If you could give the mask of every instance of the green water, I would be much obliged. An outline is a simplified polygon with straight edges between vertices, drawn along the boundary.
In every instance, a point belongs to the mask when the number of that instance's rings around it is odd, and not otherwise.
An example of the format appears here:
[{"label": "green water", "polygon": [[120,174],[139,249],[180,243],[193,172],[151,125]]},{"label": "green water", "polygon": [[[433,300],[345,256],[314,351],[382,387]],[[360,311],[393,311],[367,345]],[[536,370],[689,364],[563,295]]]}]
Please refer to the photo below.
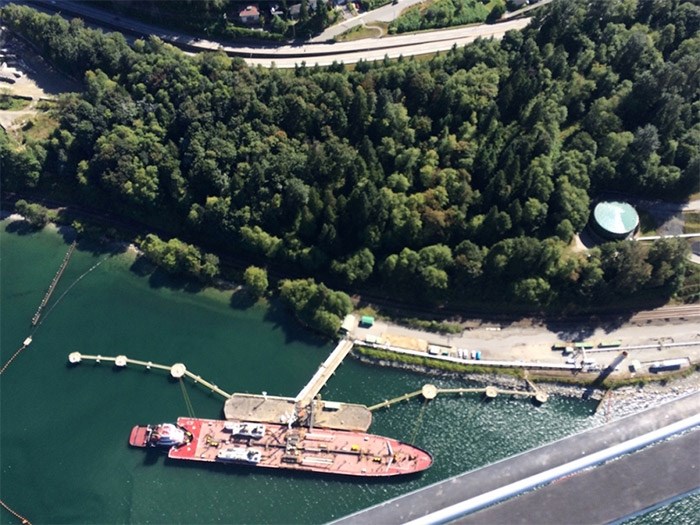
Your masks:
[{"label": "green water", "polygon": [[[0,488],[2,500],[35,523],[321,523],[591,426],[592,403],[556,397],[539,409],[526,401],[501,398],[487,404],[474,396],[435,399],[429,406],[415,400],[375,413],[371,431],[410,441],[432,452],[436,462],[426,473],[406,478],[373,481],[189,463],[172,461],[127,447],[128,434],[133,424],[173,420],[187,414],[186,400],[179,384],[162,372],[137,369],[116,370],[108,364],[67,365],[67,355],[73,351],[110,356],[119,355],[166,364],[184,361],[188,369],[228,391],[295,396],[333,347],[331,343],[318,340],[301,329],[283,312],[260,307],[232,307],[231,294],[212,290],[195,290],[157,274],[145,274],[130,254],[111,255],[79,247],[54,294],[52,303],[70,288],[59,304],[44,317],[31,344],[0,377]],[[30,321],[67,249],[66,241],[54,231],[27,234],[10,231],[17,228],[2,221],[0,227],[0,361],[4,364],[30,333]],[[326,399],[370,404],[417,389],[429,380],[417,374],[366,366],[348,358],[322,393]],[[221,418],[223,402],[219,397],[188,383],[185,391],[198,417]],[[429,379],[440,386],[461,386],[462,381]],[[17,523],[15,518],[0,510],[0,523]],[[99,265],[73,286],[74,281],[100,261]]]},{"label": "green water", "polygon": [[620,523],[620,525],[696,525],[700,520],[700,493],[695,493],[672,503],[660,507],[643,515],[635,517]]}]

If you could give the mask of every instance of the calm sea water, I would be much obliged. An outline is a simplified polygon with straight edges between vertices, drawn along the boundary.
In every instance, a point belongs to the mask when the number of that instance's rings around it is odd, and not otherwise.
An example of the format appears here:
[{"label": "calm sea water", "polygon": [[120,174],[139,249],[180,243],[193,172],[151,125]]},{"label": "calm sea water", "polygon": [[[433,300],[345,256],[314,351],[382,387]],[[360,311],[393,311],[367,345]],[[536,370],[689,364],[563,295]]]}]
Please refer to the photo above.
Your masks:
[{"label": "calm sea water", "polygon": [[[150,456],[127,446],[128,433],[134,424],[172,420],[187,413],[187,399],[198,417],[222,418],[223,401],[217,396],[187,382],[185,391],[165,373],[132,368],[117,370],[108,364],[66,365],[71,351],[109,356],[124,354],[132,358],[167,364],[178,362],[227,391],[295,396],[334,346],[308,334],[280,310],[258,306],[243,308],[225,292],[191,289],[191,285],[146,272],[129,254],[109,254],[82,245],[73,257],[34,336],[34,342],[7,369],[0,380],[0,498],[35,523],[321,523],[591,426],[594,403],[556,397],[539,409],[526,401],[501,398],[486,404],[477,396],[439,398],[426,405],[416,399],[376,413],[371,431],[415,443],[434,454],[435,465],[425,473],[408,478],[372,481],[194,464]],[[30,321],[67,249],[66,240],[52,229],[29,234],[4,221],[0,225],[0,362],[5,363],[31,331]],[[442,386],[462,386],[462,381],[428,379],[417,374],[367,366],[350,359],[344,363],[323,392],[324,398],[370,404],[417,389],[429,381]],[[0,523],[17,523],[15,518],[0,510]]]}]

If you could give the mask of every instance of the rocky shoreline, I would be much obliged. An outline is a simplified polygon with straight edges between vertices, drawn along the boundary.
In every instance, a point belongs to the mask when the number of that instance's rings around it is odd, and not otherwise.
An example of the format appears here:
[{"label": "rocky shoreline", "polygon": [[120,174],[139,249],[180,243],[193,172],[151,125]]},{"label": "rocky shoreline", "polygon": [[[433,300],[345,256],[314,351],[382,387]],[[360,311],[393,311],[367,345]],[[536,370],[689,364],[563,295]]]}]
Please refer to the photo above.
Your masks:
[{"label": "rocky shoreline", "polygon": [[[548,394],[556,396],[597,400],[601,402],[594,416],[601,424],[642,411],[679,397],[700,391],[700,373],[694,373],[685,377],[646,383],[642,385],[625,386],[610,390],[581,385],[559,383],[554,380],[550,382],[537,381],[537,386]],[[426,383],[429,377],[456,378],[462,379],[481,387],[493,386],[505,389],[529,389],[525,380],[508,375],[446,372],[422,366],[371,358],[353,353],[352,355],[361,362],[375,366],[386,366],[419,373],[426,375]]]}]

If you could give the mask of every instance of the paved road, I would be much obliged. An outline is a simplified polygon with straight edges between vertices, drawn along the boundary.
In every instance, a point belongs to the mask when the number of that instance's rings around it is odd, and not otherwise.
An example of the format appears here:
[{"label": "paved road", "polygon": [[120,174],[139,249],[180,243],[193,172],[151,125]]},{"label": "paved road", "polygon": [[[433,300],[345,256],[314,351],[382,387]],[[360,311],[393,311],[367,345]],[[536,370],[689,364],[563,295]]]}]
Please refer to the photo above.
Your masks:
[{"label": "paved road", "polygon": [[[529,19],[512,21],[507,24],[499,24],[495,26],[481,26],[463,29],[465,35],[425,42],[417,35],[389,37],[377,40],[373,39],[333,44],[316,44],[318,45],[341,46],[345,44],[356,49],[339,52],[329,55],[319,56],[317,47],[302,46],[297,50],[301,52],[290,58],[281,56],[277,58],[244,58],[249,65],[259,65],[265,67],[292,68],[304,62],[308,66],[327,66],[335,62],[351,64],[361,61],[377,61],[386,58],[395,59],[400,57],[417,56],[449,51],[455,46],[461,47],[473,42],[478,38],[488,38],[501,39],[508,30],[521,29],[529,23]],[[361,49],[369,42],[381,42],[385,47]],[[306,55],[307,50],[315,53],[311,55]],[[398,39],[411,39],[403,43]]]},{"label": "paved road", "polygon": [[392,3],[371,11],[368,11],[330,27],[314,38],[310,39],[310,42],[325,42],[334,38],[354,27],[361,25],[369,25],[374,22],[390,22],[396,19],[405,10],[414,5],[424,2],[426,0],[399,0],[396,4]]},{"label": "paved road", "polygon": [[[695,393],[645,411],[549,444],[441,482],[380,504],[334,522],[343,525],[371,523],[380,523],[384,525],[399,524],[407,522],[459,503],[465,500],[488,492],[610,447],[646,433],[650,432],[697,414],[700,403],[700,393]],[[693,478],[698,473],[687,458],[674,456],[676,475]],[[615,493],[618,487],[605,485],[605,490]],[[559,516],[559,523],[567,522],[567,513]],[[640,499],[638,511],[649,505]],[[506,521],[481,521],[481,523],[510,523]],[[587,497],[576,492],[575,497]]]},{"label": "paved road", "polygon": [[552,0],[539,0],[541,1],[534,0],[538,3],[519,9],[515,11],[504,14],[501,19],[504,20],[510,19],[522,16],[526,13],[533,10],[543,6],[552,2]]},{"label": "paved road", "polygon": [[494,25],[483,25],[397,36],[380,39],[368,39],[351,42],[327,43],[309,43],[297,45],[238,45],[200,39],[193,36],[168,30],[138,21],[127,19],[75,2],[64,0],[59,3],[52,3],[48,0],[16,0],[15,3],[24,3],[32,6],[39,5],[50,11],[59,11],[65,16],[86,16],[110,29],[123,31],[128,34],[154,35],[173,44],[193,52],[212,50],[222,50],[228,54],[241,57],[249,64],[267,67],[291,68],[301,64],[325,66],[334,62],[355,63],[361,60],[380,60],[387,56],[391,58],[428,54],[451,49],[454,45],[463,46],[479,38],[501,38],[508,30],[523,29],[531,19],[518,19]]},{"label": "paved road", "polygon": [[[386,333],[426,340],[431,343],[481,351],[483,359],[490,360],[565,363],[565,356],[550,349],[559,341],[590,341],[595,344],[605,340],[621,340],[624,346],[654,345],[660,343],[695,342],[695,346],[640,349],[630,350],[627,359],[620,364],[620,373],[629,374],[629,365],[633,359],[645,364],[676,357],[687,357],[693,362],[700,362],[700,325],[700,306],[692,306],[668,308],[610,319],[565,321],[548,320],[543,324],[530,325],[518,322],[486,323],[453,335],[435,334],[377,320],[371,328],[356,327],[353,332],[354,338],[363,339],[368,335],[379,336]],[[590,354],[602,367],[606,367],[617,358],[621,351],[614,349],[608,352]]]},{"label": "paved road", "polygon": [[[352,18],[346,20],[328,28],[319,35],[311,39],[310,42],[324,42],[332,39],[342,34],[352,28],[361,25],[370,25],[375,22],[391,22],[397,18],[408,8],[424,2],[426,0],[399,0],[398,2],[389,4],[374,10],[366,12]],[[506,20],[518,17],[522,17],[525,13],[538,8],[551,2],[553,0],[542,0],[536,4],[504,15],[501,20]]]}]

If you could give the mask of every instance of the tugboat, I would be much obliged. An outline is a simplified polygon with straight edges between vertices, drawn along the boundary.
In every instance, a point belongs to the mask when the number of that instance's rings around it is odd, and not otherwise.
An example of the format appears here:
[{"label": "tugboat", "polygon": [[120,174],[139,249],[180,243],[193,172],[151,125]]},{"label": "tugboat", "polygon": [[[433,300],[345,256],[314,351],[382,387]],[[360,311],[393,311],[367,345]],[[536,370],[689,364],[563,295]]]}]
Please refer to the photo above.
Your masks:
[{"label": "tugboat", "polygon": [[188,443],[192,440],[192,433],[180,426],[172,423],[163,423],[156,425],[135,426],[132,430],[128,441],[131,446],[143,448],[149,447],[156,448],[168,449],[181,446]]}]

